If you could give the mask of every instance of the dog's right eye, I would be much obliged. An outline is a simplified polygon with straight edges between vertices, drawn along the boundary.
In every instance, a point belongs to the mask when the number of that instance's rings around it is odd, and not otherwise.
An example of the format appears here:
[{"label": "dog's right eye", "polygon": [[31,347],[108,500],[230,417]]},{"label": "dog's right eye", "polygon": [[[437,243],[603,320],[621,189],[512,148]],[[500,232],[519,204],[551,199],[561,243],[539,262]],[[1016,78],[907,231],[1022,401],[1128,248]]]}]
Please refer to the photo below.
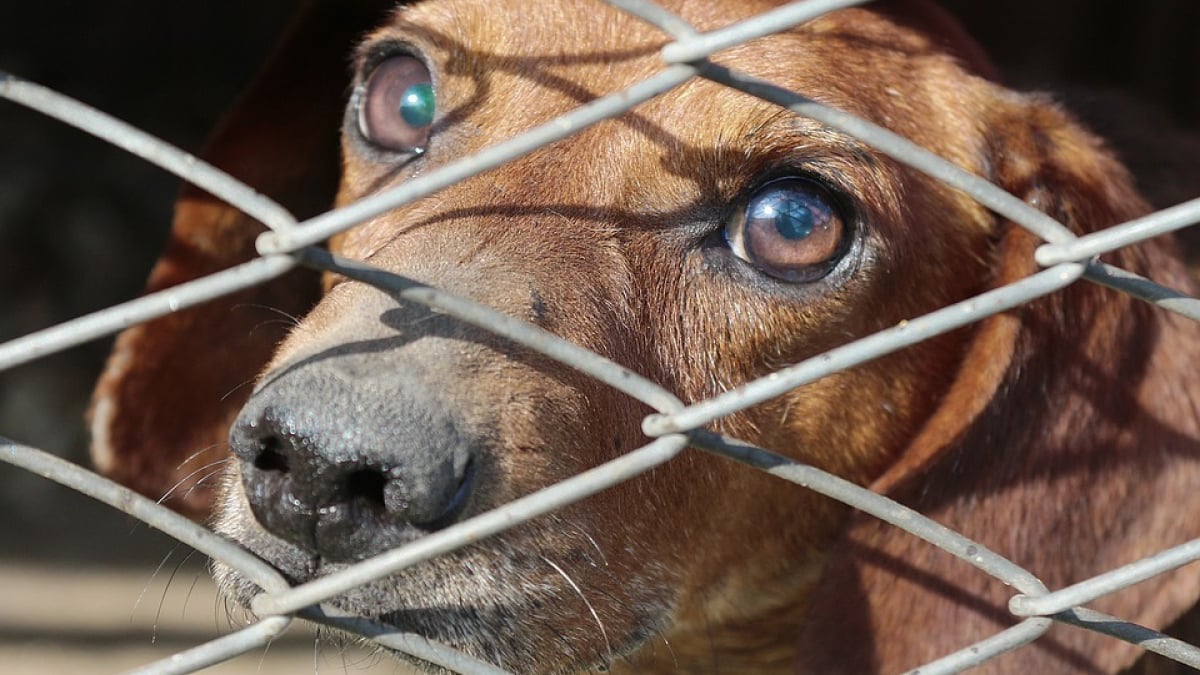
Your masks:
[{"label": "dog's right eye", "polygon": [[429,141],[430,130],[435,114],[435,95],[430,72],[421,60],[412,56],[404,55],[388,58],[376,65],[357,96],[359,132],[371,143],[391,151],[418,154],[424,151]]},{"label": "dog's right eye", "polygon": [[815,281],[830,271],[847,248],[850,229],[832,192],[817,181],[801,177],[787,177],[771,181],[755,191],[726,226],[725,239],[735,255],[768,275],[784,281],[801,283]]}]

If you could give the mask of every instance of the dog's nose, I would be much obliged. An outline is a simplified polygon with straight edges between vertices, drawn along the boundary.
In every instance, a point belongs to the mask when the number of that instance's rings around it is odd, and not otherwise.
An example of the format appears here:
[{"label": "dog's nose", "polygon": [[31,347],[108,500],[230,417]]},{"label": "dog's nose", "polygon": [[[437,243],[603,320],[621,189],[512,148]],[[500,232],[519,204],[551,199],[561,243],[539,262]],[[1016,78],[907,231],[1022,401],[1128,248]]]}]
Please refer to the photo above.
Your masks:
[{"label": "dog's nose", "polygon": [[229,442],[240,463],[242,483],[251,510],[263,528],[308,552],[332,561],[350,561],[362,559],[454,522],[470,497],[475,469],[473,444],[444,404],[424,386],[391,373],[387,379],[348,373],[333,360],[301,367],[276,378],[252,396],[232,428]]}]

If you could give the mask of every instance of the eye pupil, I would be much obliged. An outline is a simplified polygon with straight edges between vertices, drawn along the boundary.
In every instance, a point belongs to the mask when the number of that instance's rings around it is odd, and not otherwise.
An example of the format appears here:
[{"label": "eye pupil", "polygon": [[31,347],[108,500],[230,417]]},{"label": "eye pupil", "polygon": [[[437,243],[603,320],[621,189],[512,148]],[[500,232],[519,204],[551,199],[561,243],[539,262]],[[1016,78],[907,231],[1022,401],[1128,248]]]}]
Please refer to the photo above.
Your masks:
[{"label": "eye pupil", "polygon": [[399,110],[401,116],[406,123],[414,127],[425,127],[432,123],[435,111],[435,97],[432,85],[427,83],[418,83],[407,88],[402,95]]},{"label": "eye pupil", "polygon": [[779,204],[771,204],[768,208],[776,229],[780,235],[789,240],[796,241],[804,239],[811,235],[815,226],[813,212],[806,203],[796,199],[792,199]]},{"label": "eye pupil", "polygon": [[830,191],[818,182],[802,177],[785,177],[766,183],[750,194],[740,215],[734,217],[726,226],[725,238],[734,254],[766,274],[788,282],[806,282],[818,279],[831,269],[843,252],[848,230],[836,206],[836,201]]}]

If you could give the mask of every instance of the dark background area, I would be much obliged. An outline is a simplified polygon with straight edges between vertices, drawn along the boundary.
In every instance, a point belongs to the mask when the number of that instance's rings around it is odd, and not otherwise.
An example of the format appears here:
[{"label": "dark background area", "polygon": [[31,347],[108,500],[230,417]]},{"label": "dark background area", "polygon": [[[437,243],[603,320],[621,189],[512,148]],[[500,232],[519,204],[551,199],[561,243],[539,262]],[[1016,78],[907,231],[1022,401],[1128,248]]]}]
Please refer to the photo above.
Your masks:
[{"label": "dark background area", "polygon": [[[0,100],[0,342],[136,297],[167,232],[178,180],[147,163],[31,111]],[[190,151],[199,153],[205,136],[261,64],[297,2],[284,0],[190,2],[137,0],[58,3],[6,1],[0,5],[0,69],[66,93]],[[1149,106],[1144,117],[1099,123],[1106,133],[1136,134],[1156,143],[1173,144],[1171,123],[1200,131],[1200,3],[1195,0],[1148,0],[1138,3],[1099,0],[1019,1],[956,0],[948,3],[1017,83],[1053,90],[1108,91]],[[153,567],[174,544],[102,506],[22,471],[0,464],[0,564],[13,561],[36,564]],[[0,374],[0,434],[85,464],[87,440],[83,419],[91,389],[112,341],[108,338]],[[1180,196],[1200,196],[1200,186],[1182,186]],[[1102,105],[1105,97],[1085,92],[1081,99]]]},{"label": "dark background area", "polygon": [[1116,89],[1160,108],[1194,129],[1200,122],[1200,3],[1190,0],[1146,0],[1138,3],[1121,0],[945,0],[942,4],[960,16],[970,32],[978,38],[993,57],[1018,84],[1055,91],[1063,86],[1084,86]]},{"label": "dark background area", "polygon": [[[0,102],[0,340],[10,339],[136,296],[166,235],[178,180],[164,171],[78,131],[12,103]],[[206,134],[262,62],[296,4],[286,0],[193,3],[123,0],[73,3],[5,2],[0,10],[0,69],[68,94],[194,153],[200,150]],[[139,549],[165,546],[156,538],[130,534],[127,520],[69,491],[6,466],[0,468],[0,556],[67,561],[115,562],[142,559]],[[83,419],[90,389],[112,341],[102,340],[0,374],[0,434],[85,463],[87,440]]]}]

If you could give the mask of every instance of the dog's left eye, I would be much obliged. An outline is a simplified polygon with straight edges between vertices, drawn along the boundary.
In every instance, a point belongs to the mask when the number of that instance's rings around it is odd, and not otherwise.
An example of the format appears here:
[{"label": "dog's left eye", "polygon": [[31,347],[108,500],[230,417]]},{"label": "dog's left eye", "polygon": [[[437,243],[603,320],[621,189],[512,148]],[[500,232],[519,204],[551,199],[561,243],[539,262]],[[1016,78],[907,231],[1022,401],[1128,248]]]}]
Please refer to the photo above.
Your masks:
[{"label": "dog's left eye", "polygon": [[734,254],[770,276],[789,282],[806,282],[818,280],[829,271],[845,249],[844,242],[849,230],[836,205],[836,200],[829,190],[814,180],[797,177],[775,179],[758,188],[725,227],[725,238]]},{"label": "dog's left eye", "polygon": [[421,60],[410,55],[390,57],[377,65],[367,79],[358,96],[358,126],[361,133],[367,140],[383,148],[397,152],[422,153],[429,142],[430,129],[435,113],[435,96],[430,72]]}]

